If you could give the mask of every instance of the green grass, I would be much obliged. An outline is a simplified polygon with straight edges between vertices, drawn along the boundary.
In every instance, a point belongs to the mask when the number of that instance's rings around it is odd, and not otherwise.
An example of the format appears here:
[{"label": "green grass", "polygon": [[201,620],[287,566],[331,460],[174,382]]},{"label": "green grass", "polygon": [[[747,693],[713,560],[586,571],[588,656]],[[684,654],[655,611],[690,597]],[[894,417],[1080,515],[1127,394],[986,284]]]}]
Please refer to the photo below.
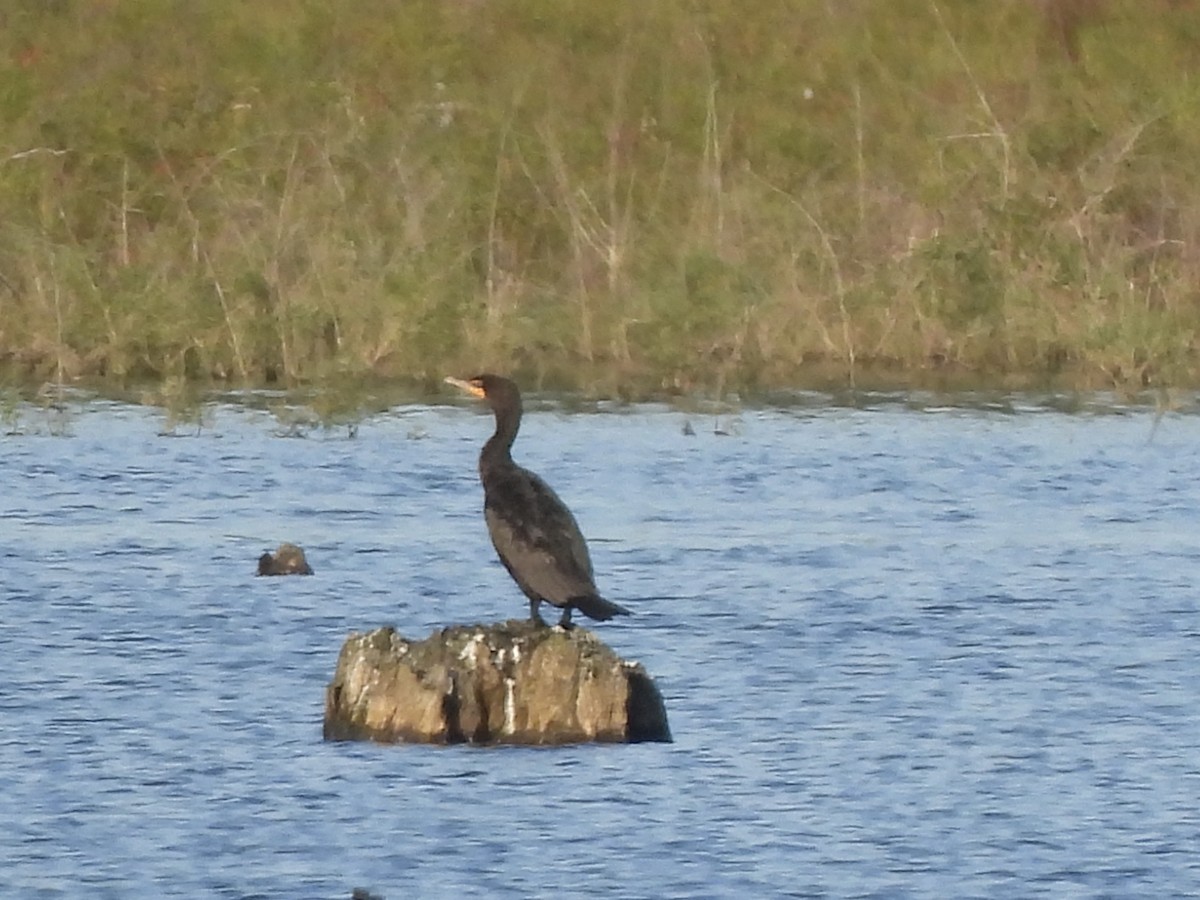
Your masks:
[{"label": "green grass", "polygon": [[11,379],[314,385],[380,378],[433,382],[445,373],[506,370],[535,383],[613,394],[764,389],[822,383],[977,383],[1131,388],[1200,384],[1200,184],[1200,7],[1180,0],[1047,0],[1046,4],[911,0],[888,3],[633,3],[329,0],[78,2],[20,3],[0,14],[0,355]]}]

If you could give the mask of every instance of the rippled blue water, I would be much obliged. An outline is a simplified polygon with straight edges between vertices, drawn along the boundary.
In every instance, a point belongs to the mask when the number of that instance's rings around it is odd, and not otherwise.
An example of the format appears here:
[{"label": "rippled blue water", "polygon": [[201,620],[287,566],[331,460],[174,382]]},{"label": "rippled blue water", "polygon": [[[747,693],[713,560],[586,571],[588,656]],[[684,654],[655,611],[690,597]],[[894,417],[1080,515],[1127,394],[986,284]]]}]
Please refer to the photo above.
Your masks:
[{"label": "rippled blue water", "polygon": [[[696,436],[682,435],[683,414],[654,406],[567,415],[544,409],[529,414],[516,456],[554,483],[590,535],[600,586],[637,615],[596,628],[621,654],[644,662],[665,693],[675,744],[491,750],[322,743],[322,696],[346,633],[392,622],[411,637],[448,623],[522,616],[527,606],[494,558],[482,523],[474,457],[491,421],[466,407],[403,407],[367,420],[358,429],[284,438],[269,413],[217,404],[199,435],[161,436],[162,416],[143,408],[91,400],[49,425],[25,408],[22,434],[0,436],[0,785],[0,897],[339,897],[362,885],[384,896],[813,897],[1187,896],[1200,890],[1200,552],[1199,417],[1128,410],[1061,412],[1018,397],[993,409],[939,408],[884,399],[851,409],[812,400],[787,410],[745,410],[727,437],[695,418]],[[253,578],[256,557],[285,538],[305,546],[314,578]]]}]

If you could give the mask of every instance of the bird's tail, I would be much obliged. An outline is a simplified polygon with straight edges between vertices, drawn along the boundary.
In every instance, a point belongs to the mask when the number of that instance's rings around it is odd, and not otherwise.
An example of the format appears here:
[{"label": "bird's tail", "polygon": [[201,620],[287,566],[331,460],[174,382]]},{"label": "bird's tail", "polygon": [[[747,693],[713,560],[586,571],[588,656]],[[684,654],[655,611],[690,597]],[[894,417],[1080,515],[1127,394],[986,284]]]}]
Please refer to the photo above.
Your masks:
[{"label": "bird's tail", "polygon": [[573,597],[570,602],[570,606],[593,620],[604,621],[619,615],[631,615],[630,610],[596,595]]}]

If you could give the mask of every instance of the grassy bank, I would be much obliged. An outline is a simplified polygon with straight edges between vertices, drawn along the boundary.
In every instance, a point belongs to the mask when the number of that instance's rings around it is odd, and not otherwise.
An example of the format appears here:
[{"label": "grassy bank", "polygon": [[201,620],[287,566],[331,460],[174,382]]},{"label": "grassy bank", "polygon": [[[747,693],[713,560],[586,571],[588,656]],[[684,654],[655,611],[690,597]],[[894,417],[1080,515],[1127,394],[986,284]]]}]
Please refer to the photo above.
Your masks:
[{"label": "grassy bank", "polygon": [[1048,0],[989,4],[960,0],[735,3],[731,0],[602,4],[537,0],[273,0],[54,2],[14,4],[0,14],[0,351],[12,377],[300,384],[379,376],[421,379],[494,367],[546,383],[601,391],[752,388],[885,377],[918,383],[941,378],[1080,386],[1200,385],[1200,181],[1200,7],[1181,0]]}]

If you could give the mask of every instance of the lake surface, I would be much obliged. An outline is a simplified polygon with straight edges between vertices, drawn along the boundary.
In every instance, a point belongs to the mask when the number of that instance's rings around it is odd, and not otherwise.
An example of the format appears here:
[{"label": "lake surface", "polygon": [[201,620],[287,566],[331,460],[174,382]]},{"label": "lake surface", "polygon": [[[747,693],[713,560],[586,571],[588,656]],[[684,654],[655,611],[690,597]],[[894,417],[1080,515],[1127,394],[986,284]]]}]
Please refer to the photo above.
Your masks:
[{"label": "lake surface", "polygon": [[[716,420],[651,405],[567,413],[532,402],[514,456],[554,484],[589,535],[601,590],[636,614],[595,628],[622,656],[643,662],[664,693],[675,743],[550,749],[394,746],[321,741],[322,696],[346,634],[390,623],[412,638],[447,624],[525,616],[528,606],[494,557],[483,525],[475,456],[492,420],[469,406],[401,406],[363,421],[356,431],[285,428],[269,411],[226,402],[210,406],[204,426],[165,435],[160,411],[81,397],[61,413],[18,407],[18,433],[0,437],[0,897],[346,898],[359,885],[385,897],[1184,897],[1200,892],[1200,489],[1196,406],[1156,421],[1153,411],[1086,400],[1068,405],[1020,396],[949,407],[927,397],[866,396],[853,408],[805,394],[786,409],[750,409]],[[254,578],[257,556],[285,539],[304,546],[315,577]]]}]

